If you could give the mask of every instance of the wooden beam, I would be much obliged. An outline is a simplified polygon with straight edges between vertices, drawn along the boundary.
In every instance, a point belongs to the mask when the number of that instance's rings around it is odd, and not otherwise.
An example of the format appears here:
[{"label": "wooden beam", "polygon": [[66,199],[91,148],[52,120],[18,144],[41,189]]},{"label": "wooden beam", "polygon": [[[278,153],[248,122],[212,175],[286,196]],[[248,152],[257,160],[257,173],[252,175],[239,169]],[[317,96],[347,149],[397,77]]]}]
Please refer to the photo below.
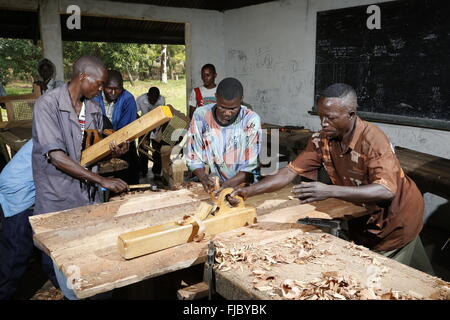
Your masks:
[{"label": "wooden beam", "polygon": [[[13,121],[8,121],[0,122],[0,129],[9,128],[32,128],[32,120],[15,120]],[[31,136],[31,130],[30,132],[30,138]]]},{"label": "wooden beam", "polygon": [[179,300],[193,300],[200,299],[204,298],[208,296],[209,287],[207,283],[205,282],[201,282],[178,290],[177,292],[177,296]]},{"label": "wooden beam", "polygon": [[83,166],[88,166],[93,164],[110,154],[110,150],[109,146],[114,140],[118,145],[126,141],[131,141],[137,138],[167,122],[172,118],[172,113],[169,106],[161,106],[154,109],[143,116],[105,138],[99,142],[91,146],[82,152],[82,155],[80,163]]},{"label": "wooden beam", "polygon": [[[199,231],[200,227],[196,222],[181,226],[174,222],[134,231],[119,235],[118,240],[118,250],[122,257],[129,259],[144,255],[192,241]],[[255,223],[256,223],[256,209],[251,207],[240,209],[236,209],[236,212],[224,214],[220,216],[207,219],[203,221],[206,235],[213,235]]]}]

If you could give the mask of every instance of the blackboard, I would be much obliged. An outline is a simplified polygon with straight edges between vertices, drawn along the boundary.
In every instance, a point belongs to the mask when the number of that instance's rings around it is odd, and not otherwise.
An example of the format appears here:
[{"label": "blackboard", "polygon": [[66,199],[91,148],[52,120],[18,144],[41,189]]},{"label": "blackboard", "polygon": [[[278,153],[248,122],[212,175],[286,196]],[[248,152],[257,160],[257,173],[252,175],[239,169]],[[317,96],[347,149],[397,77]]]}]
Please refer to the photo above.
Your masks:
[{"label": "blackboard", "polygon": [[366,115],[371,120],[377,119],[386,122],[423,126],[442,129],[450,129],[450,0],[403,0],[376,4],[380,8],[381,18],[381,29],[370,30],[367,26],[367,19],[372,15],[367,13],[368,5],[320,12],[317,13],[315,88],[316,95],[329,85],[338,82],[343,82],[353,86],[357,92],[359,108],[357,113]]}]

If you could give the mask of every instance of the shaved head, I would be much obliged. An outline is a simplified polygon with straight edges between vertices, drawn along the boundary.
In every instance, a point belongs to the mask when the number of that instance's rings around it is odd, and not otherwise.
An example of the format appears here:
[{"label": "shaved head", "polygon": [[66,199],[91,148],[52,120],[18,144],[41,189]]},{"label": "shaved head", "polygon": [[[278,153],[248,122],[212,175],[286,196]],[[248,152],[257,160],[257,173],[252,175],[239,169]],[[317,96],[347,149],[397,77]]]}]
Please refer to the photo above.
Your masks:
[{"label": "shaved head", "polygon": [[74,78],[78,76],[82,73],[88,74],[91,75],[97,75],[102,72],[106,72],[106,69],[103,62],[97,57],[93,56],[83,56],[75,62],[73,66],[73,73],[72,78]]},{"label": "shaved head", "polygon": [[320,93],[320,98],[337,98],[343,100],[341,105],[346,107],[356,112],[357,106],[357,96],[355,90],[349,85],[342,83],[336,83],[331,85],[324,90]]},{"label": "shaved head", "polygon": [[107,79],[107,72],[103,63],[100,59],[94,56],[83,56],[75,62],[73,66],[73,72],[71,82],[74,86],[79,86],[81,94],[86,98],[90,99],[97,95],[98,93],[103,87]]}]

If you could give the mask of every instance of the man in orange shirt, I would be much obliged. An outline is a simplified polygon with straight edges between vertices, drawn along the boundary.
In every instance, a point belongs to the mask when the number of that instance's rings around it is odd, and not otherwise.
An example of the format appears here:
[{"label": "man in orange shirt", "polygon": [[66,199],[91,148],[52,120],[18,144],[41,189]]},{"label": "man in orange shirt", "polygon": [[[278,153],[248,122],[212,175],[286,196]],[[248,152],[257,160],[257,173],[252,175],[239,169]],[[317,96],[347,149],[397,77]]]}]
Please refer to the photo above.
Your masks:
[{"label": "man in orange shirt", "polygon": [[330,86],[323,91],[318,102],[318,110],[322,128],[321,132],[313,135],[306,148],[294,161],[274,175],[266,178],[256,184],[235,190],[231,196],[239,195],[245,198],[254,195],[278,190],[290,183],[297,175],[316,180],[318,169],[323,166],[333,183],[329,185],[319,182],[304,182],[293,187],[292,193],[304,203],[323,200],[332,197],[363,205],[370,210],[370,216],[357,237],[356,242],[388,257],[426,272],[433,273],[432,269],[420,240],[419,234],[423,226],[423,217],[424,203],[422,195],[415,184],[403,171],[387,136],[376,126],[362,120],[356,115],[357,103],[356,93],[351,86],[339,83]]}]

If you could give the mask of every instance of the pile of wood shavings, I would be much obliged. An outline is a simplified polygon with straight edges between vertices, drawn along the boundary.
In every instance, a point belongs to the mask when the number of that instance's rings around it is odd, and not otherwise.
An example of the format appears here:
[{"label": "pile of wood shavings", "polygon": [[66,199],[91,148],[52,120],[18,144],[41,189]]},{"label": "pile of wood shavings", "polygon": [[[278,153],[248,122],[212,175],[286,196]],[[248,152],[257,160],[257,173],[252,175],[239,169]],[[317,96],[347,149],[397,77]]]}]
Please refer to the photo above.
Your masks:
[{"label": "pile of wood shavings", "polygon": [[239,268],[237,262],[240,262],[239,267],[243,271],[242,263],[252,270],[262,269],[268,271],[272,270],[272,266],[284,263],[287,264],[293,263],[302,264],[308,263],[318,258],[333,254],[327,250],[319,250],[313,239],[306,236],[294,236],[289,238],[284,242],[279,244],[279,246],[291,249],[287,254],[280,254],[281,250],[276,250],[270,249],[265,247],[248,244],[238,246],[234,245],[232,248],[228,248],[218,240],[216,243],[216,262],[220,264],[216,268],[221,271],[226,271]]},{"label": "pile of wood shavings", "polygon": [[282,296],[287,299],[298,300],[421,300],[423,297],[416,293],[412,292],[406,293],[390,290],[387,292],[378,289],[363,287],[355,280],[350,276],[340,276],[335,272],[323,272],[321,278],[315,279],[307,283],[288,279],[283,281],[280,286]]},{"label": "pile of wood shavings", "polygon": [[[386,292],[379,289],[364,287],[350,276],[340,276],[335,272],[323,272],[322,277],[306,282],[288,279],[279,279],[270,272],[274,266],[284,263],[294,263],[301,264],[314,263],[315,259],[334,254],[326,250],[319,250],[316,245],[320,242],[331,242],[329,235],[323,235],[319,242],[305,235],[290,237],[285,241],[276,245],[279,247],[288,248],[288,254],[281,254],[282,250],[270,249],[265,247],[248,244],[228,248],[220,242],[216,241],[216,255],[217,269],[223,271],[240,269],[244,273],[244,266],[251,270],[253,289],[263,292],[271,297],[279,297],[296,300],[413,300],[424,299],[419,294],[412,292],[406,293],[390,290]],[[369,254],[369,249],[350,243],[345,247],[354,251],[354,255],[366,258],[375,266],[382,265],[379,261]],[[385,273],[390,269],[384,267],[381,271],[381,275]]]}]

